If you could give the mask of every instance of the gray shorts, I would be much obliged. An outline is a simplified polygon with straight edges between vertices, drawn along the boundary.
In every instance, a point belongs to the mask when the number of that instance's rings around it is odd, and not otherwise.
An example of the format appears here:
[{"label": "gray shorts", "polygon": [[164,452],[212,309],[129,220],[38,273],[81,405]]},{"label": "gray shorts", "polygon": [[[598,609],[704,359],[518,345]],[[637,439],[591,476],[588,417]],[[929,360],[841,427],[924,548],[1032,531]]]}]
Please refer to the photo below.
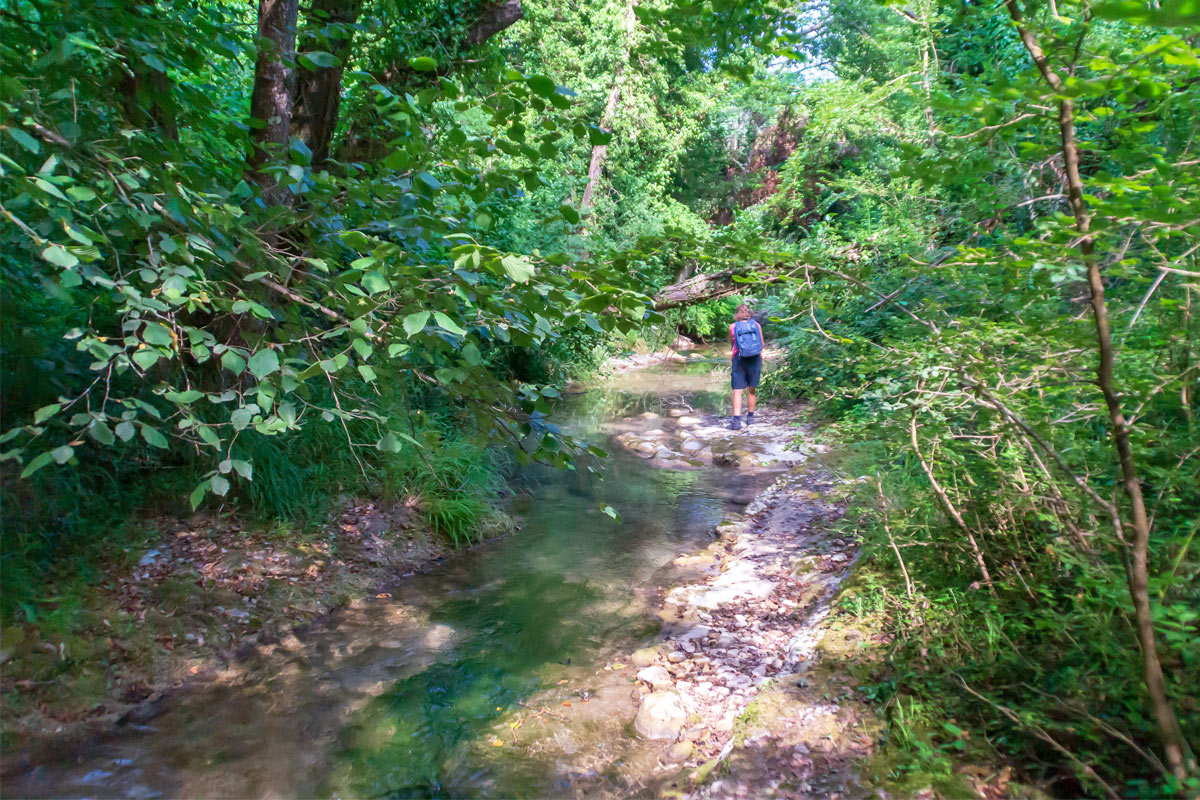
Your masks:
[{"label": "gray shorts", "polygon": [[731,383],[732,389],[758,388],[761,373],[762,357],[760,354],[745,358],[735,355],[732,358]]}]

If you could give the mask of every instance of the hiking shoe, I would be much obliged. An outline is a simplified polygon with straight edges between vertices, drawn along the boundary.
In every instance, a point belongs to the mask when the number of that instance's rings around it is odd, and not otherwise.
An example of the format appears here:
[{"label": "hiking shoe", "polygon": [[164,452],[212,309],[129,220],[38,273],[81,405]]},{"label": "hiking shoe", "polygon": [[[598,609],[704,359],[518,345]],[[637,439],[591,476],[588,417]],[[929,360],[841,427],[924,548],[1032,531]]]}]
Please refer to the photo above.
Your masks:
[{"label": "hiking shoe", "polygon": [[745,423],[748,428],[754,421],[754,412],[747,412],[746,419]]},{"label": "hiking shoe", "polygon": [[728,427],[729,430],[740,430],[742,426],[740,416],[735,416],[730,418],[730,421]]}]

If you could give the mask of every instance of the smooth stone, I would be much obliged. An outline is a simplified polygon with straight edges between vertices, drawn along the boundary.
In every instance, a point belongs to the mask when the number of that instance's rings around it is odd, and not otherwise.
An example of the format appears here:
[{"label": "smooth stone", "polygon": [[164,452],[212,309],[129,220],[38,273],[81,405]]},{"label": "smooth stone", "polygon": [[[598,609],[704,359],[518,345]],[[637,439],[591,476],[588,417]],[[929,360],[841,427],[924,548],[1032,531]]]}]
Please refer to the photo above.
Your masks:
[{"label": "smooth stone", "polygon": [[689,409],[681,408],[673,408],[668,411],[668,415],[671,417],[682,417],[688,414]]},{"label": "smooth stone", "polygon": [[704,450],[707,446],[702,440],[691,438],[682,442],[680,449],[686,453],[696,453],[699,451]]},{"label": "smooth stone", "polygon": [[641,414],[641,418],[648,420],[652,420],[661,418],[657,413],[647,411]]},{"label": "smooth stone", "polygon": [[689,426],[700,425],[703,423],[703,419],[695,416],[682,416],[677,419],[677,424],[683,426]]},{"label": "smooth stone", "polygon": [[646,647],[638,650],[633,653],[630,659],[634,666],[641,667],[646,667],[652,665],[655,661],[658,655],[658,648],[654,647]]},{"label": "smooth stone", "polygon": [[644,737],[650,739],[675,739],[686,720],[687,716],[679,697],[674,691],[655,691],[643,699],[637,713],[634,723],[635,730]]},{"label": "smooth stone", "polygon": [[651,665],[640,670],[637,674],[638,679],[648,684],[655,691],[662,689],[670,689],[673,683],[672,677],[668,671],[663,667],[658,665]]},{"label": "smooth stone", "polygon": [[692,744],[687,741],[683,741],[673,744],[668,750],[665,760],[669,762],[677,763],[685,761],[691,756],[694,748]]},{"label": "smooth stone", "polygon": [[687,657],[686,653],[679,651],[672,651],[667,656],[667,660],[672,663],[677,664],[685,661]]}]

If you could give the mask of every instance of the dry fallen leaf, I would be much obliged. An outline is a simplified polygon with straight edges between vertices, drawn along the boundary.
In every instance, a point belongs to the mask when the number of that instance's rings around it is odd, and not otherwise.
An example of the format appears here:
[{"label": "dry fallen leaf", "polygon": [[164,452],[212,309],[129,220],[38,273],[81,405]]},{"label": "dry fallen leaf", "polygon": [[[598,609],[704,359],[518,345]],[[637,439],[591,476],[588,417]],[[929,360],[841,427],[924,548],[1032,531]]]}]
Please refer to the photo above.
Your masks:
[{"label": "dry fallen leaf", "polygon": [[504,745],[504,742],[498,738],[493,739],[492,744],[495,747],[500,747]]},{"label": "dry fallen leaf", "polygon": [[565,707],[570,707],[571,705],[572,704],[568,701],[563,701],[562,704]]},{"label": "dry fallen leaf", "polygon": [[568,680],[564,679],[559,681],[555,684],[560,686],[565,684],[568,683]]}]

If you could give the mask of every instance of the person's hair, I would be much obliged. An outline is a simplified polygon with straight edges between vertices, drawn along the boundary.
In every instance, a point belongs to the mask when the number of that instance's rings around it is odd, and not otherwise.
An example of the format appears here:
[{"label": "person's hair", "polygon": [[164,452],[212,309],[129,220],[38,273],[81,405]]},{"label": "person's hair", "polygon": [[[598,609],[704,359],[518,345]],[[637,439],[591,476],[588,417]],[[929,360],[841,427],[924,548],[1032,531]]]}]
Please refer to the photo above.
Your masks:
[{"label": "person's hair", "polygon": [[749,306],[743,303],[737,307],[734,317],[735,321],[744,321],[753,319],[754,315]]}]

